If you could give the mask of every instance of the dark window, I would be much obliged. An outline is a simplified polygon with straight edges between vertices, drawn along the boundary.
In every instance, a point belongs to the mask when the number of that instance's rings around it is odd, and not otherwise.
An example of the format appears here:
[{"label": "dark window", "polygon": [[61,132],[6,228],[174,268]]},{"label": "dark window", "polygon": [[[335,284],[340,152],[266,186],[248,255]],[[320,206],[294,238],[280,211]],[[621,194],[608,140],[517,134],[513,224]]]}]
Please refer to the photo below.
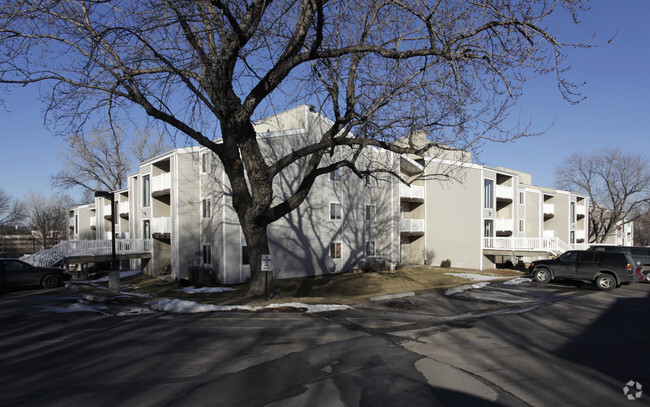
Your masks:
[{"label": "dark window", "polygon": [[242,246],[242,265],[249,265],[250,263],[249,255],[249,251],[247,246]]},{"label": "dark window", "polygon": [[573,251],[572,251],[564,253],[560,256],[560,260],[567,262],[576,262],[577,258],[577,252]]},{"label": "dark window", "polygon": [[581,252],[583,253],[579,253],[578,260],[579,262],[586,263],[593,263],[595,259],[594,258],[596,254],[595,252]]}]

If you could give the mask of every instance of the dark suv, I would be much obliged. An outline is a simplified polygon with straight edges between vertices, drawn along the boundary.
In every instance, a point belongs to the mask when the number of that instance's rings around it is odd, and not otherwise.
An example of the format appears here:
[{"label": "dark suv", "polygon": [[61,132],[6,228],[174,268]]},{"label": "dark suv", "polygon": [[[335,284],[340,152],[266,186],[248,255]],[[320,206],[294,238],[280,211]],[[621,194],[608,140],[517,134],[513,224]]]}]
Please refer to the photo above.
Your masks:
[{"label": "dark suv", "polygon": [[634,260],[636,264],[642,267],[645,282],[650,283],[650,247],[636,246],[626,246],[604,245],[592,245],[588,250],[611,252],[622,252],[630,254]]},{"label": "dark suv", "polygon": [[595,286],[601,290],[611,290],[623,283],[632,283],[638,281],[637,268],[633,259],[629,254],[620,252],[607,252],[574,250],[568,251],[553,259],[532,261],[529,269],[532,274],[533,281],[540,283],[546,283],[555,278],[562,278],[594,282]]}]

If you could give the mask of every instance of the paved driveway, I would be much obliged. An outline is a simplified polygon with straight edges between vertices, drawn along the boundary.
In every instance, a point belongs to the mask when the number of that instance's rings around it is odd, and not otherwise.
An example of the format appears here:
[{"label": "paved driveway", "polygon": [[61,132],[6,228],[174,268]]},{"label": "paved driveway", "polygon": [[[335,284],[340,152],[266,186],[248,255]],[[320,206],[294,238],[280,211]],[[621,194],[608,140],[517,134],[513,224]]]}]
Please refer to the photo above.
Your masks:
[{"label": "paved driveway", "polygon": [[[531,283],[510,286],[495,283],[449,296],[441,292],[364,304],[351,310],[314,314],[290,313],[222,313],[186,314],[148,313],[131,304],[103,304],[103,310],[89,312],[88,300],[80,300],[80,293],[67,288],[0,293],[0,358],[1,404],[9,406],[45,405],[134,406],[255,406],[510,405],[627,405],[622,389],[630,379],[650,387],[650,352],[646,350],[650,332],[645,316],[650,302],[650,285],[638,284],[607,292],[569,285],[538,286]],[[650,399],[645,393],[634,405],[646,405]],[[75,313],[55,313],[61,308],[79,308]]]}]

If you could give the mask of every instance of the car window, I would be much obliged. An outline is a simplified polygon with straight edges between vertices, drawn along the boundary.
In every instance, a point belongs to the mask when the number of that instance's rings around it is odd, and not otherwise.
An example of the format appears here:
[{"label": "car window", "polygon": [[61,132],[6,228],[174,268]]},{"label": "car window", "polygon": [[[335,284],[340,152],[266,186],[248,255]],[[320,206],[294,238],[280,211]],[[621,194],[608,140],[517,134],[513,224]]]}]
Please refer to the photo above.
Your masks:
[{"label": "car window", "polygon": [[594,262],[596,253],[592,252],[583,252],[578,254],[578,261],[582,263],[592,263]]},{"label": "car window", "polygon": [[21,271],[27,268],[27,266],[23,263],[15,261],[5,261],[4,264],[5,271],[9,272],[16,271]]},{"label": "car window", "polygon": [[609,266],[616,267],[626,267],[628,263],[627,258],[624,253],[603,253],[602,255],[601,262]]},{"label": "car window", "polygon": [[571,252],[566,252],[559,257],[560,260],[562,261],[571,262],[575,262],[577,258],[577,252],[573,251],[569,251]]}]

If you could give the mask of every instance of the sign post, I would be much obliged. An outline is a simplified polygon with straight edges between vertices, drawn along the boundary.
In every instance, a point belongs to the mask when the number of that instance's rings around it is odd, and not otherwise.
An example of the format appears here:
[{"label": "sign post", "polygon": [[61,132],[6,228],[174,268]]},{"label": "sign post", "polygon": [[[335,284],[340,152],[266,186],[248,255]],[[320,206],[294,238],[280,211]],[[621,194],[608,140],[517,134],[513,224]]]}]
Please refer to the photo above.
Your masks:
[{"label": "sign post", "polygon": [[271,254],[262,254],[261,259],[261,270],[266,273],[265,274],[265,297],[268,301],[268,280],[269,272],[272,272],[272,265]]}]

